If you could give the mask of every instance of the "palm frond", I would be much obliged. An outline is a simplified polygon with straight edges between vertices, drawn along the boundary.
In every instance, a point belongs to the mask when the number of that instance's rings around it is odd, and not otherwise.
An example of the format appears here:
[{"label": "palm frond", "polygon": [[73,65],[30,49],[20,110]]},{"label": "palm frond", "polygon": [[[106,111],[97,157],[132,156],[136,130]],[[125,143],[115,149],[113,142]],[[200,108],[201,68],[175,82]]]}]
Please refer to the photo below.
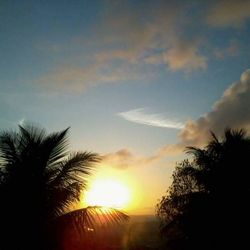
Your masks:
[{"label": "palm frond", "polygon": [[239,138],[243,139],[246,135],[246,131],[243,129],[236,129],[226,128],[224,132],[225,139],[231,140],[229,139],[234,138]]},{"label": "palm frond", "polygon": [[40,144],[44,138],[45,138],[46,134],[45,130],[41,128],[33,126],[34,125],[27,125],[23,126],[19,125],[19,129],[22,140],[21,143],[23,143],[24,146],[31,142],[35,144]]},{"label": "palm frond", "polygon": [[105,226],[109,226],[113,224],[116,225],[117,223],[121,223],[126,221],[130,218],[126,214],[116,209],[112,208],[107,208],[99,206],[90,206],[88,207],[72,211],[57,218],[55,223],[63,227],[65,226],[70,227],[77,233],[79,234],[83,234],[89,231],[93,231],[98,230],[98,228]]},{"label": "palm frond", "polygon": [[185,151],[187,154],[191,154],[195,156],[201,154],[203,154],[204,150],[197,147],[188,146],[190,147],[186,147]]},{"label": "palm frond", "polygon": [[96,154],[85,152],[83,153],[79,153],[71,154],[68,159],[63,161],[58,164],[54,165],[53,168],[49,168],[49,172],[47,171],[50,181],[48,181],[47,185],[50,195],[48,205],[49,203],[53,209],[49,209],[52,213],[53,216],[59,216],[68,211],[70,207],[75,202],[80,201],[80,196],[87,183],[86,177],[90,175],[94,167],[94,164],[98,162],[100,157]]},{"label": "palm frond", "polygon": [[219,140],[216,135],[213,131],[210,131],[211,136],[213,141],[217,142],[218,144]]},{"label": "palm frond", "polygon": [[5,162],[6,163],[10,164],[15,162],[18,158],[18,154],[16,146],[18,135],[14,132],[2,132],[0,135],[0,151],[1,163]]},{"label": "palm frond", "polygon": [[50,190],[48,200],[48,206],[50,206],[46,209],[51,213],[50,217],[54,218],[60,216],[65,213],[69,211],[70,208],[75,202],[80,200],[80,196],[82,191],[82,187],[80,183],[79,182],[75,182],[63,187],[55,187]]},{"label": "palm frond", "polygon": [[[129,219],[127,215],[115,209],[98,207],[89,207],[70,212],[75,202],[79,201],[82,192],[86,187],[87,179],[94,169],[96,163],[100,162],[100,158],[98,154],[87,152],[81,152],[70,154],[67,158],[68,152],[67,153],[68,140],[67,135],[68,129],[47,135],[44,130],[33,126],[26,126],[19,126],[19,132],[0,132],[0,191],[3,205],[0,210],[1,213],[11,219],[11,223],[3,221],[3,229],[11,226],[27,224],[28,231],[20,232],[20,237],[26,242],[26,234],[32,235],[38,233],[34,228],[44,229],[52,228],[50,232],[57,232],[57,230],[62,224],[66,228],[70,227],[78,233],[84,233],[90,230],[95,230],[106,225],[115,224]],[[21,204],[20,212],[25,215],[20,217],[20,213],[13,213],[16,203]],[[48,238],[47,232],[42,232],[41,238]]]},{"label": "palm frond", "polygon": [[61,160],[66,156],[68,152],[66,150],[68,146],[68,140],[67,135],[69,128],[57,133],[53,133],[47,136],[43,141],[41,146],[42,150],[46,153],[45,157],[47,157],[47,168],[52,168],[54,164],[55,164],[60,160]]},{"label": "palm frond", "polygon": [[[43,153],[41,150],[41,144],[44,139],[46,136],[45,130],[31,125],[27,125],[23,126],[19,125],[19,134],[18,132],[19,139],[17,147],[19,152],[19,156],[23,163],[25,163],[27,166],[32,167],[35,165],[39,165],[39,167],[36,167],[36,171],[37,170],[43,171],[41,167],[45,161],[44,160],[42,155]],[[43,160],[43,162],[40,161]]]},{"label": "palm frond", "polygon": [[81,183],[83,188],[87,187],[86,186],[86,177],[87,177],[91,174],[95,164],[100,161],[100,156],[99,158],[98,154],[86,152],[82,153],[78,152],[70,155],[68,159],[58,164],[58,172],[54,179],[51,181],[51,185],[68,185],[74,182],[79,182]]}]

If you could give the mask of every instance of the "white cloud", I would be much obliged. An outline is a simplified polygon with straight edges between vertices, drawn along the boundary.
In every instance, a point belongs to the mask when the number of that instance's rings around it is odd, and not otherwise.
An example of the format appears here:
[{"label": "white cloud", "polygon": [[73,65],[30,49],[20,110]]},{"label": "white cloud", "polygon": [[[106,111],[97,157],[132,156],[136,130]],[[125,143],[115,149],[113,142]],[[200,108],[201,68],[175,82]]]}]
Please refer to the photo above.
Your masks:
[{"label": "white cloud", "polygon": [[241,76],[240,80],[232,85],[227,89],[225,91],[223,95],[214,105],[213,109],[209,113],[205,114],[195,121],[191,120],[185,124],[185,128],[181,131],[180,136],[181,142],[185,145],[191,146],[196,145],[202,145],[207,142],[210,135],[210,131],[213,131],[216,135],[221,135],[226,127],[234,128],[238,129],[241,128],[250,129],[250,69],[247,69]]},{"label": "white cloud", "polygon": [[141,108],[140,109],[136,109],[124,112],[119,113],[118,115],[123,118],[129,121],[133,122],[150,126],[160,127],[165,128],[182,129],[184,126],[182,123],[174,120],[165,118],[162,114],[150,114],[145,112],[145,109]]},{"label": "white cloud", "polygon": [[173,128],[182,129],[179,135],[179,142],[171,145],[165,145],[151,155],[147,156],[138,156],[128,149],[122,149],[113,153],[106,154],[103,159],[105,163],[111,166],[122,169],[130,167],[146,166],[159,161],[165,157],[181,155],[183,153],[186,146],[204,146],[211,137],[210,131],[212,131],[218,136],[223,135],[224,129],[228,127],[236,129],[244,128],[245,129],[250,130],[250,69],[249,69],[242,73],[240,80],[226,89],[223,95],[214,105],[211,111],[203,115],[198,120],[190,120],[184,124],[169,120],[158,114],[148,114],[144,112],[144,109],[136,109],[121,113],[118,115],[127,120],[138,123],[153,126]]}]

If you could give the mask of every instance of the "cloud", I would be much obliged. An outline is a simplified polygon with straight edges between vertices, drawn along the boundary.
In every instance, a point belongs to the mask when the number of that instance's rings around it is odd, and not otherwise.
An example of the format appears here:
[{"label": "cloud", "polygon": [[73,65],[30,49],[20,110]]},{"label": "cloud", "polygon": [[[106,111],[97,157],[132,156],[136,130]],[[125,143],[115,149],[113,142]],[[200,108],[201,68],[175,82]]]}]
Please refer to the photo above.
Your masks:
[{"label": "cloud", "polygon": [[53,88],[57,90],[59,89],[75,91],[81,91],[92,86],[105,83],[113,83],[125,81],[130,80],[139,80],[147,78],[150,79],[151,77],[150,70],[146,73],[141,71],[138,67],[133,67],[130,65],[112,65],[105,62],[96,62],[84,67],[75,67],[70,65],[64,66],[60,66],[56,68],[51,72],[44,76],[36,80],[36,82],[43,86]]},{"label": "cloud", "polygon": [[25,118],[21,118],[18,122],[18,125],[22,126],[26,124],[26,122]]},{"label": "cloud", "polygon": [[231,40],[228,47],[223,49],[221,48],[216,48],[214,51],[214,55],[215,53],[216,58],[221,59],[222,59],[229,56],[232,57],[238,55],[239,51],[239,45],[237,41],[235,40]]},{"label": "cloud", "polygon": [[121,169],[125,169],[134,164],[136,160],[134,154],[128,149],[121,149],[116,152],[107,154],[102,157],[102,163],[114,167]]},{"label": "cloud", "polygon": [[[98,61],[110,61],[118,59],[131,63],[161,64],[165,64],[167,68],[174,71],[181,70],[189,72],[207,68],[207,58],[199,51],[201,44],[196,36],[192,36],[187,38],[179,31],[185,29],[189,18],[184,11],[190,7],[184,4],[180,5],[171,1],[167,3],[162,1],[156,1],[154,5],[149,8],[140,9],[140,12],[123,5],[116,5],[116,9],[111,10],[114,13],[119,13],[119,16],[109,13],[108,17],[105,17],[104,25],[100,28],[103,32],[97,32],[102,34],[106,39],[102,37],[107,43],[115,45],[116,49],[110,49],[97,53],[96,57]],[[117,43],[121,45],[117,49]],[[145,20],[144,16],[147,16],[147,20]],[[183,22],[179,22],[180,18]]]},{"label": "cloud", "polygon": [[145,109],[141,108],[139,109],[135,109],[128,111],[119,113],[118,115],[123,118],[129,121],[136,123],[143,124],[145,125],[158,127],[165,128],[181,129],[185,126],[180,122],[174,120],[168,119],[167,119],[161,114],[149,114],[145,112]]},{"label": "cloud", "polygon": [[[35,81],[42,85],[52,88],[59,88],[77,91],[101,84],[120,82],[128,80],[139,80],[152,77],[153,73],[153,69],[149,70],[152,64],[161,64],[174,71],[181,70],[188,72],[207,68],[207,58],[199,52],[201,44],[197,42],[197,38],[192,36],[186,39],[181,31],[185,29],[185,21],[181,22],[178,20],[185,20],[191,18],[186,14],[186,10],[190,6],[184,4],[180,5],[172,1],[167,3],[163,1],[157,1],[153,3],[146,3],[150,6],[143,8],[133,8],[130,4],[123,2],[116,2],[103,11],[102,16],[97,22],[89,39],[81,40],[75,38],[74,41],[78,40],[78,46],[87,46],[87,54],[83,57],[82,61],[85,65],[80,67],[79,59],[80,55],[78,53],[76,61],[69,59],[72,62],[65,65],[59,65],[42,77]],[[90,60],[87,65],[85,60]]]},{"label": "cloud", "polygon": [[145,63],[156,65],[162,64],[166,65],[169,70],[176,71],[181,70],[185,72],[191,72],[197,70],[203,70],[207,68],[207,62],[208,58],[200,53],[199,49],[201,42],[198,42],[198,39],[193,39],[195,40],[190,41],[175,37],[174,39],[172,38],[170,43],[168,47],[162,50],[162,52],[149,55],[144,59]]},{"label": "cloud", "polygon": [[197,44],[195,42],[191,43],[181,41],[177,41],[173,47],[167,50],[163,53],[163,61],[166,62],[170,69],[175,71],[178,70],[183,70],[189,72],[194,70],[205,69],[206,69],[207,65],[207,58],[203,55],[200,54],[198,50],[199,48]]},{"label": "cloud", "polygon": [[248,0],[219,0],[221,1],[217,1],[214,5],[212,5],[208,11],[207,18],[207,23],[212,26],[217,27],[238,27],[243,25],[250,17],[250,1]]},{"label": "cloud", "polygon": [[[113,153],[110,153],[103,156],[103,163],[116,168],[123,169],[130,167],[148,166],[159,161],[165,157],[170,156],[177,156],[183,154],[184,150],[186,146],[204,146],[210,137],[210,131],[213,131],[216,135],[220,136],[226,127],[239,129],[240,128],[250,129],[250,69],[248,69],[242,73],[240,80],[226,89],[223,95],[214,105],[211,111],[205,114],[196,120],[191,120],[186,122],[184,127],[179,134],[179,142],[175,144],[166,145],[162,147],[153,154],[148,156],[138,156],[130,150],[125,148]],[[153,114],[145,114],[143,109],[137,109],[121,113],[119,115],[128,120],[152,126],[169,127],[169,122],[167,121],[161,116]],[[170,122],[170,126],[176,128],[182,128],[184,124],[181,124]]]},{"label": "cloud", "polygon": [[[240,128],[250,129],[250,69],[248,69],[242,73],[240,80],[226,89],[223,95],[214,105],[211,111],[205,114],[196,120],[191,120],[186,122],[184,127],[179,134],[179,142],[175,144],[171,144],[163,146],[150,156],[138,156],[130,150],[125,148],[115,152],[107,154],[103,156],[103,163],[119,169],[125,169],[129,167],[137,167],[150,165],[160,161],[165,157],[174,156],[180,156],[184,151],[185,147],[190,146],[197,146],[201,147],[205,145],[210,137],[211,136],[210,131],[212,131],[218,136],[222,135],[226,127],[239,129]],[[152,115],[144,114],[143,109],[137,109],[122,113],[122,116],[126,119],[144,124],[155,126],[155,122],[151,121],[155,119],[159,119],[159,115]],[[160,121],[164,123],[161,116]]]},{"label": "cloud", "polygon": [[102,163],[105,164],[106,164],[115,168],[121,169],[125,169],[131,167],[135,167],[144,166],[148,165],[156,160],[154,156],[145,157],[139,156],[138,156],[131,151],[131,150],[125,148],[112,153],[107,154],[102,157]]},{"label": "cloud", "polygon": [[[250,0],[229,0],[211,1],[208,3],[198,3],[198,1],[172,1],[161,1],[156,0],[143,3],[136,3],[136,8],[135,5],[126,1],[113,1],[112,4],[105,5],[99,15],[97,15],[95,25],[91,29],[91,33],[86,36],[86,34],[79,34],[71,40],[74,41],[74,51],[85,51],[81,56],[81,53],[77,54],[75,62],[73,56],[69,59],[72,63],[66,66],[57,66],[37,81],[41,84],[57,88],[60,87],[78,91],[98,84],[119,82],[136,79],[140,80],[147,78],[143,75],[151,69],[150,76],[156,74],[156,66],[165,66],[165,69],[173,72],[182,71],[187,73],[205,70],[208,66],[209,61],[208,57],[209,52],[220,59],[230,56],[236,56],[239,50],[238,45],[235,41],[231,41],[228,47],[222,49],[210,47],[208,53],[203,49],[205,43],[209,43],[209,38],[204,31],[209,25],[212,27],[219,27],[238,26],[244,24],[250,16]],[[208,9],[203,17],[197,9]],[[88,64],[84,66],[79,66],[79,64],[86,64],[86,60],[90,60]],[[52,49],[58,50],[53,45]]]},{"label": "cloud", "polygon": [[164,146],[160,148],[157,152],[158,157],[160,158],[168,156],[175,156],[179,155],[183,153],[185,149],[185,147],[182,143],[179,143],[175,144],[169,144]]},{"label": "cloud", "polygon": [[158,53],[160,54],[154,54],[149,56],[144,59],[144,60],[147,64],[151,64],[156,65],[163,64],[164,60],[163,55],[163,53]]},{"label": "cloud", "polygon": [[110,50],[101,52],[97,54],[96,55],[95,57],[98,62],[106,62],[118,59],[119,60],[124,60],[130,63],[134,63],[138,62],[139,54],[140,54],[138,50],[136,49],[134,49],[130,48],[132,49],[122,50],[124,49]]},{"label": "cloud", "polygon": [[182,144],[191,146],[200,145],[204,145],[207,141],[210,135],[210,131],[213,131],[216,135],[221,135],[226,127],[235,128],[241,128],[250,129],[250,69],[247,69],[241,76],[240,80],[232,85],[225,91],[223,95],[214,105],[213,109],[209,113],[205,114],[195,121],[191,120],[186,123],[184,129],[180,133],[180,139]]},{"label": "cloud", "polygon": [[153,154],[148,156],[139,156],[134,153],[130,150],[126,148],[124,148],[115,152],[106,154],[102,158],[102,164],[105,164],[112,167],[120,169],[126,169],[132,167],[145,167],[157,162],[167,156],[179,155],[183,150],[183,146],[181,145],[167,145],[161,148]]},{"label": "cloud", "polygon": [[[249,130],[250,128],[250,69],[246,69],[242,74],[239,81],[233,84],[225,90],[223,95],[214,105],[211,111],[203,115],[196,120],[190,120],[185,123],[184,128],[180,131],[178,143],[164,146],[150,156],[138,157],[129,150],[125,149],[116,152],[105,156],[104,159],[107,163],[115,167],[122,168],[137,166],[146,166],[156,162],[168,156],[175,156],[183,154],[185,147],[190,146],[204,146],[207,142],[211,135],[209,131],[212,131],[219,136],[223,133],[225,128],[228,127],[237,129],[242,128]],[[144,114],[143,109],[137,109],[122,113],[125,119],[135,122],[149,125],[156,126],[152,120],[160,118],[158,115],[152,115]],[[159,123],[165,120],[160,116],[161,118]],[[179,127],[183,127],[183,124],[179,124]],[[176,123],[172,123],[171,126],[173,125]]]},{"label": "cloud", "polygon": [[[165,46],[158,47],[163,52],[157,52],[151,51],[146,48],[143,48],[143,44],[140,44],[140,48],[135,47],[126,49],[120,49],[104,51],[100,53],[96,54],[95,59],[96,58],[98,62],[109,62],[115,60],[122,60],[128,63],[132,64],[141,63],[152,64],[156,65],[160,64],[164,65],[165,64],[167,68],[173,71],[181,70],[187,72],[198,70],[203,70],[207,68],[207,57],[201,54],[199,50],[199,44],[194,41],[185,41],[181,38],[174,37],[176,38],[174,40],[172,37],[171,41],[166,42]],[[149,53],[148,57],[143,55]],[[169,45],[166,44],[169,43]]]}]

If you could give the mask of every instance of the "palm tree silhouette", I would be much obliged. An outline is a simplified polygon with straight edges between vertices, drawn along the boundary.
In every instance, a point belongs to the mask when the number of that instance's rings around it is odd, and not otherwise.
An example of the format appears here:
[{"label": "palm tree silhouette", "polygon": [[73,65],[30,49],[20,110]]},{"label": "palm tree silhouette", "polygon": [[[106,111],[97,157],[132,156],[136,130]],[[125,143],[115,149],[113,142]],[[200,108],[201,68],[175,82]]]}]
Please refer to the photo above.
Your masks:
[{"label": "palm tree silhouette", "polygon": [[0,248],[5,250],[10,249],[55,249],[55,238],[60,237],[60,232],[66,227],[71,227],[71,229],[80,234],[86,233],[90,229],[94,229],[96,219],[105,218],[105,223],[119,222],[127,219],[127,215],[115,209],[103,209],[100,207],[89,207],[76,210],[72,210],[72,206],[77,202],[79,202],[82,191],[86,189],[87,179],[92,172],[96,163],[100,162],[100,158],[96,153],[83,152],[69,153],[67,149],[68,145],[68,129],[47,135],[43,129],[27,125],[29,126],[19,126],[19,131],[2,132],[0,135],[0,195],[1,199],[0,214],[1,221]]},{"label": "palm tree silhouette", "polygon": [[223,137],[220,141],[212,132],[212,138],[204,149],[192,147],[187,147],[187,153],[191,154],[194,160],[185,160],[177,166],[173,175],[173,181],[168,191],[167,195],[163,197],[157,206],[157,213],[161,220],[161,232],[168,238],[169,244],[169,249],[214,249],[225,248],[234,246],[238,249],[242,246],[249,249],[249,231],[244,229],[250,224],[250,207],[249,203],[250,199],[250,184],[249,180],[250,172],[249,160],[250,146],[250,139],[244,130],[236,130],[226,129]]}]

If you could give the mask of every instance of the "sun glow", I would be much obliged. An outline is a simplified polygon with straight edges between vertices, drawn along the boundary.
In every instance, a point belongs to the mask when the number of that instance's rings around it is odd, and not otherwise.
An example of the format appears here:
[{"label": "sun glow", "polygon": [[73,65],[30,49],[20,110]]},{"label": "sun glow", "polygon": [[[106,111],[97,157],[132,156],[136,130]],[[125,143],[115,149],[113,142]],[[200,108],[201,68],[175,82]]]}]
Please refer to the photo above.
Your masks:
[{"label": "sun glow", "polygon": [[129,203],[130,197],[130,192],[129,190],[122,182],[111,179],[105,179],[101,180],[97,180],[93,182],[90,189],[86,194],[86,203],[90,206],[102,206],[115,208],[119,208],[119,209],[123,208]]}]

